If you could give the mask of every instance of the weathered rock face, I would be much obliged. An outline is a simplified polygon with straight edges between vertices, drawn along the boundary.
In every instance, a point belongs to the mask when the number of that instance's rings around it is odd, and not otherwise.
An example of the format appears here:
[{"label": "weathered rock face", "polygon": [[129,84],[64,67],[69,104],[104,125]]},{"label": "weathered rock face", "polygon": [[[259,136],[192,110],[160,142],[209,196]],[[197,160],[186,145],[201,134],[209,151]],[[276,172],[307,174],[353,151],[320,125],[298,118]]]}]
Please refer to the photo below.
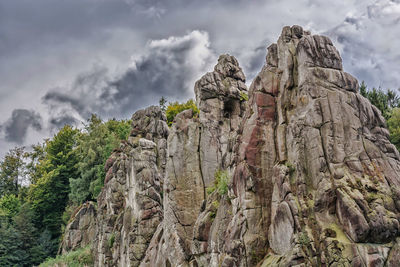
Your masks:
[{"label": "weathered rock face", "polygon": [[132,118],[132,132],[127,143],[122,143],[120,149],[114,152],[107,162],[105,167],[107,171],[104,188],[98,198],[97,234],[94,246],[95,266],[138,266],[145,255],[145,252],[152,237],[163,217],[162,206],[162,191],[161,187],[164,174],[166,153],[166,139],[168,135],[168,127],[165,121],[165,116],[158,107],[153,106],[135,113]]},{"label": "weathered rock face", "polygon": [[238,133],[239,125],[245,110],[245,102],[242,98],[247,95],[244,75],[236,59],[228,55],[223,55],[219,59],[214,71],[206,74],[195,84],[195,91],[200,113],[199,118],[194,118],[191,110],[184,111],[177,116],[168,138],[168,157],[164,187],[164,221],[160,226],[159,235],[153,237],[152,245],[149,249],[142,266],[184,266],[194,262],[194,254],[201,256],[207,252],[208,243],[199,232],[197,227],[203,227],[202,215],[198,216],[206,204],[207,198],[206,188],[213,185],[215,173],[219,170],[227,170],[232,172],[234,159],[233,149]]},{"label": "weathered rock face", "polygon": [[388,133],[381,112],[358,93],[358,81],[343,70],[339,53],[327,37],[312,35],[298,26],[284,28],[278,42],[269,46],[265,65],[252,83],[247,94],[244,75],[236,59],[228,55],[221,56],[213,71],[203,76],[195,85],[195,94],[200,113],[197,118],[190,109],[180,113],[169,132],[160,108],[153,107],[134,113],[132,137],[107,162],[106,184],[98,200],[97,230],[94,252],[97,266],[332,266],[396,266],[400,257],[400,164],[398,151],[388,140]]},{"label": "weathered rock face", "polygon": [[86,202],[80,206],[71,217],[71,221],[67,224],[61,245],[61,253],[66,253],[73,250],[86,246],[92,243],[95,237],[96,231],[96,210],[95,206],[93,202]]}]

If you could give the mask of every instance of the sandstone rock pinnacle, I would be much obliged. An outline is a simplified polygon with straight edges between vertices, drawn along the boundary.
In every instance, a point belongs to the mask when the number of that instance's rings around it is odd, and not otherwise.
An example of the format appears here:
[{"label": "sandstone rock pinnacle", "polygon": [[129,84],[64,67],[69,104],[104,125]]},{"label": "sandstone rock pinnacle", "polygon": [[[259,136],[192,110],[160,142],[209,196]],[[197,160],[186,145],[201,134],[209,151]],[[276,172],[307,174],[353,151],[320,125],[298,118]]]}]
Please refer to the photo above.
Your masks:
[{"label": "sandstone rock pinnacle", "polygon": [[358,93],[358,81],[343,70],[341,57],[329,38],[312,34],[295,25],[284,27],[277,43],[268,46],[265,64],[248,89],[245,84],[245,77],[236,59],[229,55],[221,55],[213,72],[208,73],[196,82],[194,90],[200,114],[196,118],[190,109],[178,114],[171,129],[166,126],[165,117],[159,108],[152,107],[133,114],[133,128],[130,140],[111,156],[107,165],[108,170],[105,187],[99,197],[94,254],[98,266],[397,266],[400,259],[400,169],[399,152],[389,141],[385,121],[378,109]]}]

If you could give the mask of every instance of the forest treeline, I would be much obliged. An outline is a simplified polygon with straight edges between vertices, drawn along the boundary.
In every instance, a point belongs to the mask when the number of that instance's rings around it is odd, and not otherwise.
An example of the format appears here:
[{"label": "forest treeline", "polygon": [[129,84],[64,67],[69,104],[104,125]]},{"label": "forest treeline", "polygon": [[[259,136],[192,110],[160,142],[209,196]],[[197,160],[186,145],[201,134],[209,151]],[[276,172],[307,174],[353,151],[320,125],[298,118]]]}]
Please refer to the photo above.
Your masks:
[{"label": "forest treeline", "polygon": [[130,121],[124,120],[110,120],[104,123],[97,115],[93,115],[82,130],[77,129],[67,125],[58,131],[52,138],[34,146],[27,151],[22,147],[11,149],[0,163],[0,266],[30,266],[37,265],[49,257],[53,257],[56,255],[63,231],[74,209],[87,200],[95,200],[103,185],[105,176],[104,167],[105,162],[115,148],[119,146],[121,140],[125,140],[130,132]]},{"label": "forest treeline", "polygon": [[[114,149],[118,148],[121,141],[126,140],[130,132],[130,120],[109,120],[105,122],[93,114],[83,129],[79,129],[66,125],[51,138],[30,148],[18,147],[11,149],[0,162],[0,266],[31,266],[39,264],[49,257],[54,257],[57,253],[64,229],[74,211],[78,208],[80,204],[88,200],[95,201],[103,186],[105,177],[104,164]],[[364,82],[360,85],[360,93],[379,109],[387,121],[391,140],[400,150],[400,98],[395,91],[376,88],[368,89]],[[166,101],[163,97],[160,101],[160,106],[166,113],[167,120],[169,127],[173,122],[174,118],[179,112],[191,108],[196,115],[198,110],[193,100],[183,103],[173,102],[166,106]]]}]

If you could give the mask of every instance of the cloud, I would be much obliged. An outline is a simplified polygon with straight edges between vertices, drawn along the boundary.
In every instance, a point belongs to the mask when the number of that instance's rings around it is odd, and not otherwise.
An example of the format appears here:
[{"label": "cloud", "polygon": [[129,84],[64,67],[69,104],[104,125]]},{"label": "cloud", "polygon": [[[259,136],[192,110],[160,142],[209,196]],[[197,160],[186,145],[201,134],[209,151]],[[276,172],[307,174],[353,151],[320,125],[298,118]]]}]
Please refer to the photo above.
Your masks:
[{"label": "cloud", "polygon": [[72,116],[68,115],[62,115],[60,114],[59,116],[55,116],[51,118],[50,118],[49,122],[51,126],[52,128],[53,126],[53,130],[59,129],[66,125],[76,125],[79,123],[77,119]]},{"label": "cloud", "polygon": [[[96,66],[92,71],[80,74],[70,88],[58,87],[47,92],[42,99],[45,104],[49,106],[52,113],[65,114],[70,113],[69,122],[72,117],[78,120],[87,119],[92,112],[108,118],[114,117],[118,118],[130,116],[137,109],[153,104],[157,104],[162,95],[169,100],[184,100],[193,96],[193,90],[194,82],[207,71],[211,69],[216,57],[211,49],[207,32],[195,30],[183,36],[173,36],[163,39],[153,40],[148,43],[145,53],[133,60],[130,67],[115,77],[111,77],[107,68]],[[59,117],[53,117],[50,123],[57,125],[64,121]],[[75,111],[75,116],[71,115]]]},{"label": "cloud", "polygon": [[30,127],[35,130],[40,131],[42,128],[42,120],[41,115],[32,110],[22,109],[15,109],[12,113],[11,118],[9,118],[1,128],[5,133],[5,139],[10,142],[21,144],[24,142],[27,132]]},{"label": "cloud", "polygon": [[[277,40],[283,26],[297,24],[316,34],[328,34],[341,51],[345,70],[355,75],[360,81],[365,80],[369,86],[380,86],[393,89],[399,87],[399,27],[398,23],[399,1],[379,0],[348,0],[326,1],[314,0],[282,1],[210,0],[199,1],[191,0],[70,0],[54,4],[52,0],[2,0],[0,7],[0,121],[8,120],[8,112],[16,108],[29,110],[33,108],[43,117],[42,132],[28,131],[25,142],[37,142],[66,123],[78,125],[94,112],[105,118],[127,118],[137,109],[156,103],[162,95],[171,100],[183,100],[193,96],[193,83],[214,65],[218,54],[228,53],[237,57],[249,83],[265,63],[266,47]],[[0,148],[6,149],[4,136],[0,136]]]},{"label": "cloud", "polygon": [[338,45],[342,53],[345,68],[361,80],[365,80],[368,86],[382,87],[395,89],[400,88],[400,68],[399,64],[400,60],[400,40],[398,37],[400,34],[400,1],[380,0],[368,5],[364,11],[356,14],[350,12],[341,24],[326,32]]}]

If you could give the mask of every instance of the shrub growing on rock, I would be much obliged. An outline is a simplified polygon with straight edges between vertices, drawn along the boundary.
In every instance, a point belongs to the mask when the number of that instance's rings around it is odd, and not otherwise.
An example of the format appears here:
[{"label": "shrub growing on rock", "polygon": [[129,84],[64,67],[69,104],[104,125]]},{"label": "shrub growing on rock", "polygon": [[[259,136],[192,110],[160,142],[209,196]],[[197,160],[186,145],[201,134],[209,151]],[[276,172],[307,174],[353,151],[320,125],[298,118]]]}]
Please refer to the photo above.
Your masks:
[{"label": "shrub growing on rock", "polygon": [[168,126],[171,126],[176,115],[183,111],[188,109],[192,109],[193,111],[194,116],[195,116],[200,112],[192,98],[185,103],[181,103],[177,102],[169,103],[168,108],[167,106],[166,112],[167,122]]}]

